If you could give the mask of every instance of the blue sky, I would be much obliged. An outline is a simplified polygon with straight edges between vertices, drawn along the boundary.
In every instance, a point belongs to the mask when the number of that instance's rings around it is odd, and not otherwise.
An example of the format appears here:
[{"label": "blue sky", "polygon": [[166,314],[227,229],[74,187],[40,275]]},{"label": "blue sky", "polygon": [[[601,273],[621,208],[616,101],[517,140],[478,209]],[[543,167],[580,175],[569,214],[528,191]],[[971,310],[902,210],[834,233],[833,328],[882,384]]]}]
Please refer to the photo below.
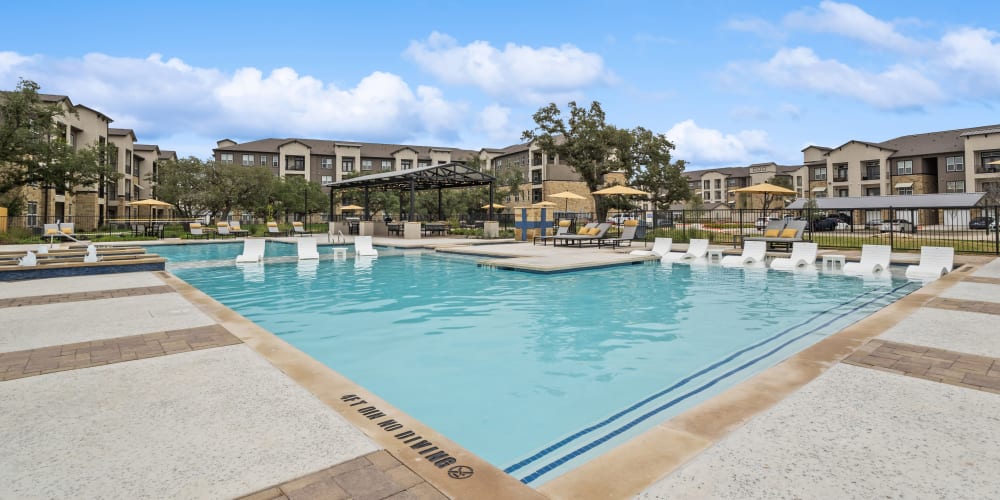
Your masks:
[{"label": "blue sky", "polygon": [[852,139],[880,141],[908,134],[1000,123],[1000,35],[988,22],[1000,14],[996,2],[800,2],[608,1],[479,3],[475,2],[188,2],[20,2],[3,7],[7,21],[0,35],[0,88],[12,89],[21,77],[39,82],[43,92],[60,94],[112,116],[116,127],[134,129],[140,141],[204,159],[221,137],[244,141],[268,137],[297,137],[479,148],[518,144],[521,131],[533,127],[531,113],[548,103],[601,101],[610,123],[623,127],[642,126],[667,135],[676,145],[675,158],[687,160],[694,169],[772,161],[784,164],[801,163],[801,149],[810,144],[835,147]]}]

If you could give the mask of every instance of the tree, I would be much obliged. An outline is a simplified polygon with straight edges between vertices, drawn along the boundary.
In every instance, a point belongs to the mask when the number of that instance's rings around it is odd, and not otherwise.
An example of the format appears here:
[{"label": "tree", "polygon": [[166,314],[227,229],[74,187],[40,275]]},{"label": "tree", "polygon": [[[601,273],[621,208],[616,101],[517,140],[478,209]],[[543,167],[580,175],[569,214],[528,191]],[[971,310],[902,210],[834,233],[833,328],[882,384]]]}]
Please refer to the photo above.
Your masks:
[{"label": "tree", "polygon": [[[594,101],[589,108],[578,107],[575,102],[569,102],[569,118],[565,121],[560,117],[561,113],[558,107],[552,103],[538,110],[533,116],[536,126],[534,130],[525,131],[522,135],[523,140],[532,140],[548,155],[556,155],[579,175],[591,191],[596,191],[603,183],[605,174],[616,170],[625,169],[627,177],[631,178],[633,165],[622,163],[622,156],[614,153],[626,150],[631,146],[632,137],[629,131],[619,129],[606,123],[605,115],[599,102]],[[599,205],[597,209],[599,218],[604,218],[607,210]]]},{"label": "tree", "polygon": [[642,127],[631,130],[632,143],[623,160],[627,164],[634,165],[634,183],[649,194],[655,210],[667,210],[672,203],[688,199],[691,195],[689,183],[682,173],[687,164],[683,159],[671,164],[671,152],[675,146],[662,134],[656,134]]},{"label": "tree", "polygon": [[[297,213],[301,214],[321,212],[326,212],[329,205],[329,198],[319,183],[307,181],[303,176],[292,175],[282,178],[276,178],[273,192],[270,196],[278,207],[278,212],[282,214]],[[270,176],[270,170],[264,167]]]},{"label": "tree", "polygon": [[[173,204],[182,218],[193,219],[210,212],[205,191],[208,184],[207,170],[204,162],[194,157],[189,157],[173,161],[166,161],[158,163],[156,181],[156,193],[160,200]],[[147,178],[151,183],[153,178]]]},{"label": "tree", "polygon": [[0,94],[0,195],[8,195],[22,187],[32,185],[40,186],[46,194],[49,188],[64,189],[74,193],[80,188],[92,189],[94,185],[120,177],[107,159],[107,147],[96,144],[78,149],[67,142],[64,126],[58,122],[58,117],[75,112],[42,102],[38,93],[40,86],[31,80],[20,80],[15,91]]}]

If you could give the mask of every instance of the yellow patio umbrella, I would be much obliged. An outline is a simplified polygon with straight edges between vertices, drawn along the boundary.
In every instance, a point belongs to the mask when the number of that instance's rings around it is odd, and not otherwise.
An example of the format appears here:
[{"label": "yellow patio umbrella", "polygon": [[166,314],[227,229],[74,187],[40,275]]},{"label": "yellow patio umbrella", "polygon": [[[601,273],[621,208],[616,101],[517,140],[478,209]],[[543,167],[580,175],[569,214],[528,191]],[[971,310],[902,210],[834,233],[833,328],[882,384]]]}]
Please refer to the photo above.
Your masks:
[{"label": "yellow patio umbrella", "polygon": [[564,211],[568,211],[568,201],[572,199],[575,200],[582,200],[587,198],[570,191],[565,191],[563,192],[557,193],[549,196],[549,198],[561,198],[565,200]]},{"label": "yellow patio umbrella", "polygon": [[491,205],[489,204],[484,205],[480,208],[485,209],[493,208],[496,209],[501,209],[506,208],[505,205],[499,204],[495,204],[495,203]]},{"label": "yellow patio umbrella", "polygon": [[549,201],[541,201],[543,202],[539,202],[532,204],[532,207],[544,208],[547,207],[552,207],[556,206],[556,203]]},{"label": "yellow patio umbrella", "polygon": [[617,185],[592,192],[593,195],[625,195],[644,196],[648,196],[649,193],[627,186],[621,185]]},{"label": "yellow patio umbrella", "polygon": [[351,205],[342,206],[341,208],[342,212],[344,210],[351,210],[351,211],[355,210],[359,210],[363,209],[363,207],[356,205],[351,204]]},{"label": "yellow patio umbrella", "polygon": [[153,199],[145,199],[143,200],[139,200],[127,203],[129,205],[135,207],[140,207],[144,206],[149,207],[149,217],[152,221],[152,207],[174,207],[170,203],[159,200]]},{"label": "yellow patio umbrella", "polygon": [[762,183],[734,190],[732,191],[738,193],[759,194],[763,194],[763,210],[767,211],[771,201],[773,200],[772,196],[780,196],[797,195],[796,191],[780,186],[767,183]]}]

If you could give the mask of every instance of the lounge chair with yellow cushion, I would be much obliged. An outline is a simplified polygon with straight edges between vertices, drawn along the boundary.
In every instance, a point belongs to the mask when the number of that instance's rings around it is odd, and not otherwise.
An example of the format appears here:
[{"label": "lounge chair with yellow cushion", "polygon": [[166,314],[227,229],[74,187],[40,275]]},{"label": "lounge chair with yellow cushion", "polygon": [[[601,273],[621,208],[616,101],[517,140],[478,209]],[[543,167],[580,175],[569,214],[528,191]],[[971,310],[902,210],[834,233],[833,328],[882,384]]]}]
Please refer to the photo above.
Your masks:
[{"label": "lounge chair with yellow cushion", "polygon": [[192,238],[204,238],[206,239],[210,236],[205,231],[201,223],[189,223],[189,236]]},{"label": "lounge chair with yellow cushion", "polygon": [[228,222],[217,222],[216,226],[216,230],[218,235],[223,238],[229,236],[235,236],[231,232]]},{"label": "lounge chair with yellow cushion", "polygon": [[296,221],[292,223],[293,233],[298,236],[307,235],[311,235],[312,233],[306,230],[303,223],[304,222]]},{"label": "lounge chair with yellow cushion", "polygon": [[627,245],[631,247],[631,242],[635,239],[638,227],[638,221],[633,219],[624,220],[622,232],[618,238],[603,238],[598,241],[598,248],[610,244],[614,248]]},{"label": "lounge chair with yellow cushion", "polygon": [[585,228],[585,233],[580,235],[581,231],[574,235],[565,235],[553,238],[556,245],[560,241],[568,246],[574,243],[581,247],[583,243],[595,243],[601,240],[613,224],[609,223],[601,223],[595,227]]},{"label": "lounge chair with yellow cushion", "polygon": [[548,240],[553,239],[557,237],[569,234],[569,228],[572,222],[570,219],[564,219],[559,221],[557,229],[555,234],[551,235],[541,235],[533,237],[533,244],[537,244],[538,241],[542,241],[544,246]]},{"label": "lounge chair with yellow cushion", "polygon": [[764,236],[748,237],[743,238],[744,246],[747,241],[765,241],[769,249],[779,245],[784,246],[786,250],[791,248],[792,244],[799,241],[803,241],[803,237],[807,223],[807,221],[799,220],[793,220],[786,223],[782,221],[771,221],[776,223],[780,222],[783,226],[774,236],[774,227],[765,228]]}]

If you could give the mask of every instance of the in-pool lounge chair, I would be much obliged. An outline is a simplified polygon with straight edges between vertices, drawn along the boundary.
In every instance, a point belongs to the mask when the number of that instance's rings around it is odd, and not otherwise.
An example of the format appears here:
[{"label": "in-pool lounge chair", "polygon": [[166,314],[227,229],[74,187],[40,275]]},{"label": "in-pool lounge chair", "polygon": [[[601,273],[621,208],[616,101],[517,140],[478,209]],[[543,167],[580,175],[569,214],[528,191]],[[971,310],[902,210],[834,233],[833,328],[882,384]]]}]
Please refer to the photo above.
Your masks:
[{"label": "in-pool lounge chair", "polygon": [[299,260],[312,259],[319,259],[319,254],[317,248],[317,241],[315,237],[304,237],[297,240],[297,252]]},{"label": "in-pool lounge chair", "polygon": [[690,261],[706,258],[705,257],[708,251],[709,241],[708,239],[691,239],[689,243],[688,248],[685,252],[669,252],[660,259],[665,262]]},{"label": "in-pool lounge chair", "polygon": [[744,243],[743,250],[741,255],[729,255],[722,258],[720,264],[725,267],[741,267],[745,266],[762,265],[766,256],[767,246],[767,242],[763,241],[748,241]]},{"label": "in-pool lounge chair", "polygon": [[[773,248],[780,245],[787,249],[796,242],[801,241],[807,225],[807,221],[793,220],[786,223],[782,221],[772,221],[765,230],[764,236],[752,236],[743,238],[744,246],[747,241],[765,241],[768,248]],[[774,230],[780,224],[785,224],[775,235]]]},{"label": "in-pool lounge chair", "polygon": [[371,236],[356,236],[354,240],[355,250],[356,256],[371,257],[378,257],[378,252],[373,248]]},{"label": "in-pool lounge chair", "polygon": [[601,248],[601,246],[610,244],[614,248],[627,245],[631,247],[631,242],[635,239],[638,227],[638,221],[633,219],[623,221],[623,228],[620,236],[616,238],[602,238],[598,240],[598,248]]},{"label": "in-pool lounge chair", "polygon": [[533,237],[533,244],[537,244],[538,240],[542,242],[544,247],[548,240],[553,240],[558,237],[564,236],[569,234],[568,231],[572,221],[569,219],[564,219],[559,221],[558,227],[555,234],[551,235],[541,235]]},{"label": "in-pool lounge chair", "polygon": [[860,262],[849,262],[844,265],[843,270],[844,274],[861,276],[862,275],[881,274],[883,271],[888,272],[888,268],[890,264],[891,248],[889,245],[871,245],[867,244],[862,246],[862,252]]},{"label": "in-pool lounge chair", "polygon": [[243,253],[235,258],[237,263],[246,262],[258,262],[262,261],[264,255],[266,239],[248,239],[244,241],[244,246]]},{"label": "in-pool lounge chair", "polygon": [[638,255],[662,257],[671,251],[672,243],[672,238],[666,238],[659,237],[655,238],[653,247],[649,250],[634,250],[629,253],[632,255]]},{"label": "in-pool lounge chair", "polygon": [[919,264],[908,266],[905,273],[906,277],[912,279],[936,279],[951,271],[954,265],[954,247],[942,247],[922,246],[921,251]]},{"label": "in-pool lounge chair", "polygon": [[812,242],[794,242],[792,248],[791,256],[787,258],[777,258],[771,261],[770,268],[778,270],[790,270],[814,267],[816,262],[818,245]]},{"label": "in-pool lounge chair", "polygon": [[579,233],[574,235],[565,235],[553,238],[555,244],[561,241],[567,246],[574,244],[574,243],[581,247],[584,242],[589,243],[598,242],[602,239],[613,224],[609,223],[600,223],[596,227],[588,228],[586,234]]}]

